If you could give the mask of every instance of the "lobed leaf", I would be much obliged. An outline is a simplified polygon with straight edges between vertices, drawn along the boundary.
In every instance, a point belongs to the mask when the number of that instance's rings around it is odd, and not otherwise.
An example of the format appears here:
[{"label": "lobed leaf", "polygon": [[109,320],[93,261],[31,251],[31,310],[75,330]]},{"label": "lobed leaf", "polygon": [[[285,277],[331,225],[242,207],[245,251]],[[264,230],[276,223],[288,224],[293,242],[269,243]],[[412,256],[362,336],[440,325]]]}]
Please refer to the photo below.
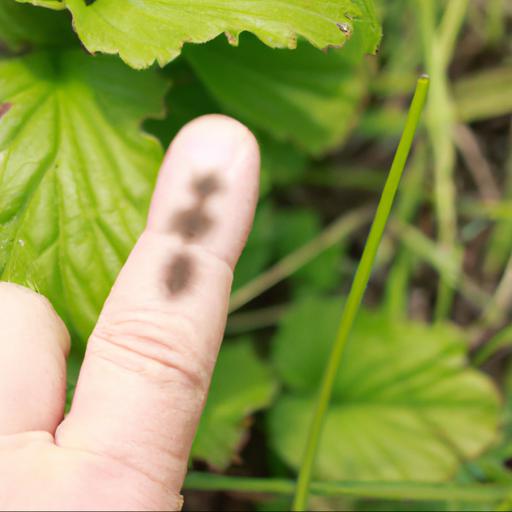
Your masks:
[{"label": "lobed leaf", "polygon": [[[450,325],[427,326],[410,322],[398,323],[389,321],[383,313],[362,311],[358,318],[335,384],[333,400],[326,417],[326,423],[318,455],[316,476],[321,479],[342,480],[392,480],[441,481],[454,474],[461,462],[476,456],[496,438],[501,403],[490,380],[482,374],[466,366],[465,355],[466,343],[460,332]],[[310,298],[294,307],[284,319],[274,342],[273,360],[279,375],[288,389],[270,413],[269,427],[273,449],[291,466],[298,469],[316,398],[316,392],[336,330],[341,308],[339,301]]]},{"label": "lobed leaf", "polygon": [[[274,224],[277,255],[280,260],[291,254],[308,243],[320,234],[322,230],[321,218],[313,209],[303,208],[288,208],[278,210],[275,215]],[[339,286],[343,247],[337,244],[322,252],[311,261],[292,274],[289,279],[292,284],[295,295],[306,295],[316,291],[325,291]]]},{"label": "lobed leaf", "polygon": [[237,45],[240,32],[250,31],[269,46],[295,48],[298,35],[304,37],[317,47],[342,46],[355,28],[363,34],[366,50],[373,53],[380,39],[380,27],[377,21],[372,0],[277,0],[240,0],[235,3],[229,0],[124,0],[121,7],[118,0],[18,0],[57,9],[67,7],[73,15],[73,25],[84,45],[91,52],[118,53],[131,67],[142,68],[151,65],[155,60],[163,66],[179,55],[184,42],[203,43],[225,32],[231,43]]},{"label": "lobed leaf", "polygon": [[0,61],[0,152],[0,279],[15,282],[35,288],[50,299],[74,335],[85,342],[111,286],[143,226],[151,192],[162,155],[161,146],[156,140],[140,131],[139,124],[146,115],[159,112],[166,87],[165,82],[154,72],[135,73],[113,57],[91,57],[79,50],[35,53],[25,57]]},{"label": "lobed leaf", "polygon": [[355,35],[347,47],[339,51],[332,50],[323,54],[301,41],[295,51],[275,50],[268,48],[251,36],[241,38],[239,48],[233,48],[220,38],[204,46],[188,47],[184,54],[210,93],[228,113],[282,141],[290,141],[314,155],[323,153],[339,145],[347,135],[356,120],[358,111],[367,89],[367,70],[363,60],[364,46],[359,36]]}]

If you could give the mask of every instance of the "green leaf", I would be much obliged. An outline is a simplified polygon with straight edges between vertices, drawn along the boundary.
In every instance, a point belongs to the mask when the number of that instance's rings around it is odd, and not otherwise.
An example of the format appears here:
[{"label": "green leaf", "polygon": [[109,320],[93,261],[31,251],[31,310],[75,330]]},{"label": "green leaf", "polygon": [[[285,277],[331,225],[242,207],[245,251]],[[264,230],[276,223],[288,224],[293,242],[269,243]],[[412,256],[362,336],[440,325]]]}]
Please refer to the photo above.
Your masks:
[{"label": "green leaf", "polygon": [[30,45],[35,45],[39,47],[43,47],[68,45],[76,41],[76,37],[71,29],[69,16],[65,13],[55,13],[28,5],[21,5],[14,0],[0,0],[0,44],[4,44],[13,51],[18,51]]},{"label": "green leaf", "polygon": [[235,269],[233,285],[233,291],[252,280],[260,274],[271,260],[272,256],[272,244],[274,239],[273,222],[273,211],[270,203],[267,201],[259,204],[256,213],[252,229],[245,247]]},{"label": "green leaf", "polygon": [[251,36],[242,37],[239,48],[233,48],[220,38],[204,46],[187,48],[184,54],[209,91],[228,113],[282,141],[291,141],[314,155],[320,154],[339,145],[346,137],[356,120],[359,107],[366,93],[367,85],[367,75],[365,63],[361,60],[365,49],[362,41],[355,35],[345,49],[322,53],[302,41],[295,51],[275,50],[266,47]]},{"label": "green leaf", "polygon": [[0,279],[17,282],[37,289],[51,300],[73,333],[84,342],[95,322],[101,306],[120,268],[143,227],[151,191],[162,154],[161,146],[156,140],[140,131],[139,124],[146,115],[159,113],[166,84],[155,72],[135,72],[113,57],[92,57],[79,50],[33,54],[23,58],[0,61],[0,111],[4,113],[0,120]]},{"label": "green leaf", "polygon": [[227,467],[243,444],[249,424],[248,416],[256,411],[269,406],[276,391],[276,382],[269,368],[257,357],[249,339],[241,338],[228,343],[222,348],[213,378],[207,403],[203,413],[192,451],[192,457],[206,461],[216,468],[223,469]]},{"label": "green leaf", "polygon": [[275,187],[287,187],[287,186],[300,183],[307,169],[309,161],[308,156],[289,143],[278,141],[269,136],[259,132],[255,131],[260,146],[261,158],[261,167],[260,196],[264,196]]},{"label": "green leaf", "polygon": [[[277,254],[279,259],[286,257],[319,235],[322,229],[322,225],[319,216],[314,210],[306,209],[281,209],[275,213],[274,225]],[[315,291],[326,291],[339,285],[339,279],[342,257],[342,247],[337,243],[336,245],[324,251],[315,258],[292,275],[290,279],[294,286],[294,291],[298,293],[309,294]]]},{"label": "green leaf", "polygon": [[[427,326],[413,322],[401,323],[390,321],[381,313],[362,310],[358,318],[335,384],[332,404],[327,415],[325,427],[316,465],[316,478],[336,480],[396,480],[441,481],[453,475],[463,460],[475,457],[495,439],[499,418],[500,404],[494,385],[484,375],[466,366],[465,351],[466,341],[460,332],[450,325]],[[278,373],[288,390],[278,401],[270,414],[270,436],[274,450],[293,468],[299,467],[318,387],[339,320],[342,305],[337,301],[311,298],[297,305],[283,320],[273,344],[273,360]]]},{"label": "green leaf", "polygon": [[172,82],[166,98],[167,116],[163,119],[150,119],[145,122],[145,128],[158,137],[165,148],[172,141],[182,127],[199,116],[215,113],[222,113],[222,109],[211,96],[202,83],[198,80],[190,66],[182,59],[178,59],[165,68],[164,73]]},{"label": "green leaf", "polygon": [[179,55],[184,42],[203,43],[225,32],[231,43],[236,45],[241,32],[249,30],[269,46],[295,48],[298,35],[302,36],[317,47],[342,46],[354,31],[360,32],[366,51],[373,53],[380,39],[380,26],[375,15],[372,0],[278,0],[240,0],[235,3],[228,0],[123,0],[121,7],[119,0],[61,0],[21,0],[56,8],[67,7],[72,13],[74,27],[87,49],[92,52],[118,53],[127,63],[136,68],[148,67],[156,60],[163,66]]}]

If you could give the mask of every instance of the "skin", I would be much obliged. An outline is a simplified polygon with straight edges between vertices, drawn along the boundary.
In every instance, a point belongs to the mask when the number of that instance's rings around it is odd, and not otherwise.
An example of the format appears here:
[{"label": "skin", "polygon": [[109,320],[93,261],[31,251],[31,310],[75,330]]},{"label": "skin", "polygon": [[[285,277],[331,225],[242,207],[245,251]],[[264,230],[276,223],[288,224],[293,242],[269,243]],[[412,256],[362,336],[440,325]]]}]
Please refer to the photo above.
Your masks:
[{"label": "skin", "polygon": [[[65,326],[46,299],[27,289],[12,284],[0,283],[0,480],[0,508],[7,510],[180,510],[182,503],[180,492],[187,469],[188,456],[205,400],[225,326],[233,270],[250,230],[258,194],[259,152],[254,136],[240,123],[223,116],[204,116],[187,125],[173,141],[161,169],[146,227],[117,279],[89,341],[71,411],[64,419],[66,356],[69,350],[69,336]],[[190,231],[176,220],[189,210],[209,222]]]}]

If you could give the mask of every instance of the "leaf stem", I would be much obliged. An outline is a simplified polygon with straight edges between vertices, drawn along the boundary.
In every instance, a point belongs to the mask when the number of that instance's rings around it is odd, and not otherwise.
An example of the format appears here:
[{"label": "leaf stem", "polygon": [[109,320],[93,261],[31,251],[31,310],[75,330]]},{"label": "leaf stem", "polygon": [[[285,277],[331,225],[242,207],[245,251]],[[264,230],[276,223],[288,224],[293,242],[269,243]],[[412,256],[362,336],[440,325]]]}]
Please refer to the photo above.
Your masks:
[{"label": "leaf stem", "polygon": [[[311,491],[313,495],[330,496],[346,496],[377,499],[419,501],[444,501],[459,500],[470,504],[495,502],[507,498],[510,494],[510,489],[507,485],[487,484],[464,484],[442,483],[437,484],[410,482],[325,482],[311,482]],[[289,496],[293,494],[295,485],[293,481],[288,479],[264,478],[258,478],[218,475],[210,473],[190,472],[187,477],[183,488],[190,490],[236,492],[266,494]]]},{"label": "leaf stem", "polygon": [[325,371],[321,386],[317,404],[307,439],[304,456],[299,475],[293,505],[293,511],[303,511],[307,509],[307,505],[313,468],[324,422],[325,417],[331,397],[333,386],[347,341],[365,291],[394,200],[426,99],[429,85],[429,79],[426,75],[418,79],[415,93],[411,104],[402,136],[389,173],[361,259],[343,312],[338,332]]}]

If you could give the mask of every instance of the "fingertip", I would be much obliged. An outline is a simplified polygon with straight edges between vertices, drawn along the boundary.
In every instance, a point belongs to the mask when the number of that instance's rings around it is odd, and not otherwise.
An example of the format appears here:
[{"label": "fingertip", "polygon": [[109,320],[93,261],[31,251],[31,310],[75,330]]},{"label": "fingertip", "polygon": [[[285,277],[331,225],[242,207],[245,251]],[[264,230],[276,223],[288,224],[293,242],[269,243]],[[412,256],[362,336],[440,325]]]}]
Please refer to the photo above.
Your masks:
[{"label": "fingertip", "polygon": [[[186,155],[189,163],[199,168],[212,167],[222,167],[231,164],[234,155],[240,155],[252,158],[259,164],[260,153],[259,145],[255,136],[246,126],[237,120],[228,116],[220,114],[209,114],[197,118],[185,125],[178,133],[170,146],[168,155],[178,151]],[[256,164],[253,168],[258,171],[260,166]]]},{"label": "fingertip", "polygon": [[199,245],[217,255],[233,268],[245,243],[251,227],[259,194],[260,151],[256,138],[245,125],[227,116],[216,114],[199,117],[182,128],[170,146],[160,172],[151,207],[148,222],[149,230],[174,237],[181,243]]},{"label": "fingertip", "polygon": [[32,327],[31,331],[35,334],[41,334],[52,333],[52,339],[57,340],[66,357],[70,349],[70,337],[68,329],[47,298],[29,288],[11,282],[0,282],[0,322],[5,335],[12,331],[15,336],[21,327]]},{"label": "fingertip", "polygon": [[68,330],[47,299],[34,291],[16,284],[1,282],[0,289],[0,435],[8,435],[27,431],[44,431],[53,433],[61,420],[64,412],[66,385],[66,359],[70,346],[70,339]]}]

